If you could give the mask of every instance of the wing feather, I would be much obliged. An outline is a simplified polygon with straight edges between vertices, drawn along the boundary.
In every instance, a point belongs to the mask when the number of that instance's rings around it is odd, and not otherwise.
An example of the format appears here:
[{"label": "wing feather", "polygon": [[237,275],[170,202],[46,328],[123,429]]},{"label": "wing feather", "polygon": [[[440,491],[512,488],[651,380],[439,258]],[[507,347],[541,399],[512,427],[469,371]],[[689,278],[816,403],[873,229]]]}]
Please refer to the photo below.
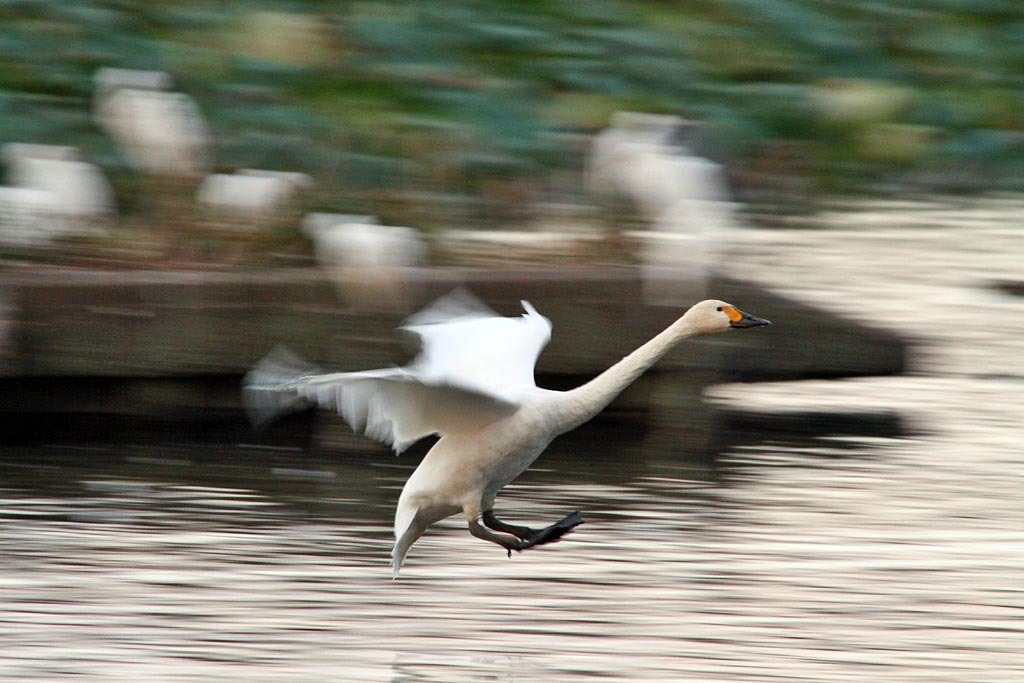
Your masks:
[{"label": "wing feather", "polygon": [[[537,358],[550,339],[552,325],[527,302],[522,302],[526,314],[513,318],[500,316],[478,303],[474,308],[467,300],[468,292],[458,290],[405,321],[401,328],[418,336],[421,343],[421,350],[408,369],[428,384],[444,384],[461,387],[509,402],[518,402],[524,392],[535,386],[534,371]],[[443,312],[460,311],[455,318],[443,318]]]},{"label": "wing feather", "polygon": [[398,453],[425,436],[475,429],[515,411],[524,393],[535,387],[533,372],[537,358],[550,338],[551,324],[525,301],[523,315],[512,319],[497,315],[465,290],[457,290],[409,318],[401,328],[420,337],[421,351],[407,367],[343,373],[323,373],[285,350],[274,350],[245,377],[243,395],[249,415],[258,426],[284,413],[311,404],[337,411],[354,430],[394,448]]},{"label": "wing feather", "polygon": [[[403,368],[347,373],[313,374],[307,373],[284,375],[279,361],[285,352],[277,351],[255,367],[246,378],[243,394],[247,408],[255,424],[262,425],[289,411],[296,410],[310,404],[338,412],[355,432],[390,446],[399,454],[418,440],[430,435],[475,429],[515,411],[517,405],[459,387],[424,384]],[[290,363],[283,367],[295,370],[296,364]]]}]

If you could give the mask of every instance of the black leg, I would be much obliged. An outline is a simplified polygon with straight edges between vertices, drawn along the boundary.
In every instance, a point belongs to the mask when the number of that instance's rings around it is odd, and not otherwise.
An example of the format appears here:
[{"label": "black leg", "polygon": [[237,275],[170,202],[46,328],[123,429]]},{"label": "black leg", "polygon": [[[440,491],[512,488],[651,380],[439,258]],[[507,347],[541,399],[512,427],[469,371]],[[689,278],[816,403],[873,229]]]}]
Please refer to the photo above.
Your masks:
[{"label": "black leg", "polygon": [[513,536],[515,538],[507,538],[499,537],[495,534],[484,533],[481,527],[477,532],[471,527],[471,532],[476,536],[497,543],[508,550],[509,557],[512,550],[519,551],[533,547],[557,541],[584,521],[578,511],[574,512],[550,526],[537,530],[526,527],[507,524],[498,519],[492,511],[486,511],[480,518],[489,529]]},{"label": "black leg", "polygon": [[522,540],[529,540],[536,532],[532,529],[527,527],[508,524],[498,519],[492,510],[488,510],[482,514],[481,519],[486,526],[491,529],[497,531],[510,534]]},{"label": "black leg", "polygon": [[520,551],[530,546],[527,541],[505,534],[496,533],[482,525],[478,520],[470,519],[468,526],[470,532],[473,536],[498,544],[507,550],[509,558],[513,550]]}]

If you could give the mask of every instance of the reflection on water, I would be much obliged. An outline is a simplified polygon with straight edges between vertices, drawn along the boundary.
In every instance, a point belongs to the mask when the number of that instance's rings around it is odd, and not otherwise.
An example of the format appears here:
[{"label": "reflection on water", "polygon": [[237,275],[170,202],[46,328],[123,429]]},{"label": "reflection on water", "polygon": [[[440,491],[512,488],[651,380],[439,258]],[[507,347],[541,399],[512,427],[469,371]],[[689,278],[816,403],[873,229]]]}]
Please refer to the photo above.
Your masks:
[{"label": "reflection on water", "polygon": [[[53,444],[4,450],[0,469],[0,679],[127,681],[593,681],[1024,681],[1024,456],[1019,411],[1024,402],[1024,300],[985,289],[977,283],[1000,272],[957,266],[1008,244],[974,230],[965,248],[935,266],[950,234],[846,239],[838,244],[821,235],[799,237],[780,231],[746,246],[745,271],[768,281],[787,263],[790,293],[840,301],[846,312],[896,327],[911,324],[922,341],[917,370],[908,377],[716,388],[711,399],[749,411],[845,410],[895,412],[909,425],[904,435],[749,435],[729,439],[713,469],[643,453],[642,436],[626,429],[610,440],[600,426],[563,439],[498,502],[507,518],[539,525],[579,508],[588,522],[562,543],[506,558],[500,548],[471,538],[456,518],[433,528],[414,548],[400,580],[392,582],[387,564],[393,504],[413,462],[377,452],[353,453],[153,442],[134,446]],[[868,274],[855,270],[856,259],[872,265]],[[875,303],[884,280],[884,304]]]}]

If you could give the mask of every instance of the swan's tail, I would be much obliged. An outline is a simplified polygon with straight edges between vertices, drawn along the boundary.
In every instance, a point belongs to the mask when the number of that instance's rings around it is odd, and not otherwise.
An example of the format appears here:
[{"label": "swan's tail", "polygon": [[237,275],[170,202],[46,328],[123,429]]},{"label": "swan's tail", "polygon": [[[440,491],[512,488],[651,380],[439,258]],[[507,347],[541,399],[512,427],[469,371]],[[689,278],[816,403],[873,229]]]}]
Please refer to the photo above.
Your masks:
[{"label": "swan's tail", "polygon": [[282,347],[277,347],[266,356],[244,377],[242,393],[244,407],[252,423],[257,427],[261,427],[289,412],[300,410],[309,404],[288,385],[301,377],[317,373],[318,369]]},{"label": "swan's tail", "polygon": [[424,532],[428,525],[424,523],[424,517],[418,508],[411,506],[400,500],[396,518],[395,531],[396,541],[391,554],[391,564],[393,572],[393,578],[397,578],[409,548]]}]

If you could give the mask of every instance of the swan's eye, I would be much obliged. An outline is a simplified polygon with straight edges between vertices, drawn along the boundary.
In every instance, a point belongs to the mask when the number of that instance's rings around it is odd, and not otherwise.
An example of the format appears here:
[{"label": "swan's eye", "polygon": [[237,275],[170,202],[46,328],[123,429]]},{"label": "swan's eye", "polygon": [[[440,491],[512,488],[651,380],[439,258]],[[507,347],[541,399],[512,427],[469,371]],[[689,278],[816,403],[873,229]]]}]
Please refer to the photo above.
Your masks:
[{"label": "swan's eye", "polygon": [[723,311],[723,307],[720,306],[715,309],[719,312],[721,312]]}]

